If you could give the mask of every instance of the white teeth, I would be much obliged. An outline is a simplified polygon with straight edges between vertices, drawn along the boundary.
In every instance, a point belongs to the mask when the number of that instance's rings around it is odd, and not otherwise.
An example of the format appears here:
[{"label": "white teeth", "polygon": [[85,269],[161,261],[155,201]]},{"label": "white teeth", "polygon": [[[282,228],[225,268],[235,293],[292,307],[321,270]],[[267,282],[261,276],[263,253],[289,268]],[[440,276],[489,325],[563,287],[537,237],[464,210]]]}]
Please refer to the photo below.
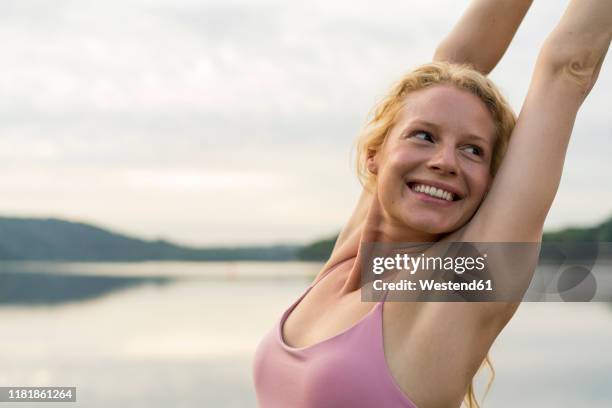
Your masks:
[{"label": "white teeth", "polygon": [[447,191],[431,186],[424,185],[420,184],[415,184],[412,188],[414,191],[427,194],[428,195],[448,201],[453,201],[453,194]]}]

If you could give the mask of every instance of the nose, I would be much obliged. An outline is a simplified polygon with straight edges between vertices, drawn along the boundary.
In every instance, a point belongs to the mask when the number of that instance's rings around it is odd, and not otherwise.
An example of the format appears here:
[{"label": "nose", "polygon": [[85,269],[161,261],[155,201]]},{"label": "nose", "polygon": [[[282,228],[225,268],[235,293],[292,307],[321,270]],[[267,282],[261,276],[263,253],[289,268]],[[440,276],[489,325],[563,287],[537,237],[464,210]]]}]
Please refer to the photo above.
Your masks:
[{"label": "nose", "polygon": [[457,175],[458,169],[458,163],[456,153],[456,149],[452,146],[445,146],[439,145],[439,146],[429,160],[427,164],[429,169],[437,173],[445,175]]}]

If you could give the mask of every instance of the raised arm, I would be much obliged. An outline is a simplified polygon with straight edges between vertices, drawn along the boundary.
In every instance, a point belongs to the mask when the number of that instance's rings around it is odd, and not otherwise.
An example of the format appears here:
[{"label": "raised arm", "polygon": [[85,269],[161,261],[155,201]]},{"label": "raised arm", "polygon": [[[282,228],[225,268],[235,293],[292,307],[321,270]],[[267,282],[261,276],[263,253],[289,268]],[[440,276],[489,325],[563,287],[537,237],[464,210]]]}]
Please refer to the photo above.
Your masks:
[{"label": "raised arm", "polygon": [[[503,55],[531,4],[533,0],[474,0],[452,30],[436,49],[434,57],[435,61],[446,61],[471,64],[478,70],[486,74],[492,70]],[[372,194],[364,189],[348,221],[343,228],[336,242],[332,256],[329,261],[330,265],[342,258],[347,254],[354,252],[356,246],[359,242],[359,227],[362,225],[372,201]]]},{"label": "raised arm", "polygon": [[487,74],[495,67],[504,54],[533,0],[474,0],[452,30],[437,48],[434,57],[434,61],[446,61],[458,63],[467,63],[472,65],[480,72]]},{"label": "raised arm", "polygon": [[544,222],[558,189],[567,148],[577,112],[596,80],[612,38],[612,0],[572,0],[557,26],[546,40],[539,54],[528,92],[510,141],[507,152],[488,195],[470,224],[465,239],[489,241],[540,241]]}]

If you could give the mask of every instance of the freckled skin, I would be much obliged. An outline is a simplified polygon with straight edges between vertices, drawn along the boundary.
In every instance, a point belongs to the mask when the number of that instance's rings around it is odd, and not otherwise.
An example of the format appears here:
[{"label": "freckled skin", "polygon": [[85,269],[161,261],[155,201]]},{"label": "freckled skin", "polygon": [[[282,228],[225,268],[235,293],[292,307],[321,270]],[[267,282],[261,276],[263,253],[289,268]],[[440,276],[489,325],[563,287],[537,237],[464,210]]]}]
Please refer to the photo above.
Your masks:
[{"label": "freckled skin", "polygon": [[[368,160],[368,169],[378,177],[376,187],[382,213],[382,224],[380,228],[386,237],[397,241],[410,240],[432,241],[465,225],[475,213],[486,194],[491,183],[490,166],[495,137],[495,126],[491,115],[482,101],[473,94],[450,85],[436,85],[409,94],[399,114],[395,125],[391,130],[380,150]],[[455,188],[464,197],[447,208],[423,201],[405,183],[413,179],[442,182]],[[467,135],[475,135],[481,139],[471,138]],[[434,125],[424,125],[424,121]],[[475,154],[479,149],[482,154]]]}]

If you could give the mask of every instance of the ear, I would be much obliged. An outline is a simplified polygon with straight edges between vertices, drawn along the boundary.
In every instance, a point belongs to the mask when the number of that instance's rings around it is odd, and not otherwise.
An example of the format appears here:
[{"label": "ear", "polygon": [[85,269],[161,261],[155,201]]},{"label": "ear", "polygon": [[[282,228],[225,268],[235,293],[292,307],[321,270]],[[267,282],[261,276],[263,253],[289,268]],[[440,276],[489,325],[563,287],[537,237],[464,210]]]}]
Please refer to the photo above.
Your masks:
[{"label": "ear", "polygon": [[378,170],[377,155],[375,150],[370,150],[368,151],[367,164],[367,168],[369,172],[377,176]]}]

